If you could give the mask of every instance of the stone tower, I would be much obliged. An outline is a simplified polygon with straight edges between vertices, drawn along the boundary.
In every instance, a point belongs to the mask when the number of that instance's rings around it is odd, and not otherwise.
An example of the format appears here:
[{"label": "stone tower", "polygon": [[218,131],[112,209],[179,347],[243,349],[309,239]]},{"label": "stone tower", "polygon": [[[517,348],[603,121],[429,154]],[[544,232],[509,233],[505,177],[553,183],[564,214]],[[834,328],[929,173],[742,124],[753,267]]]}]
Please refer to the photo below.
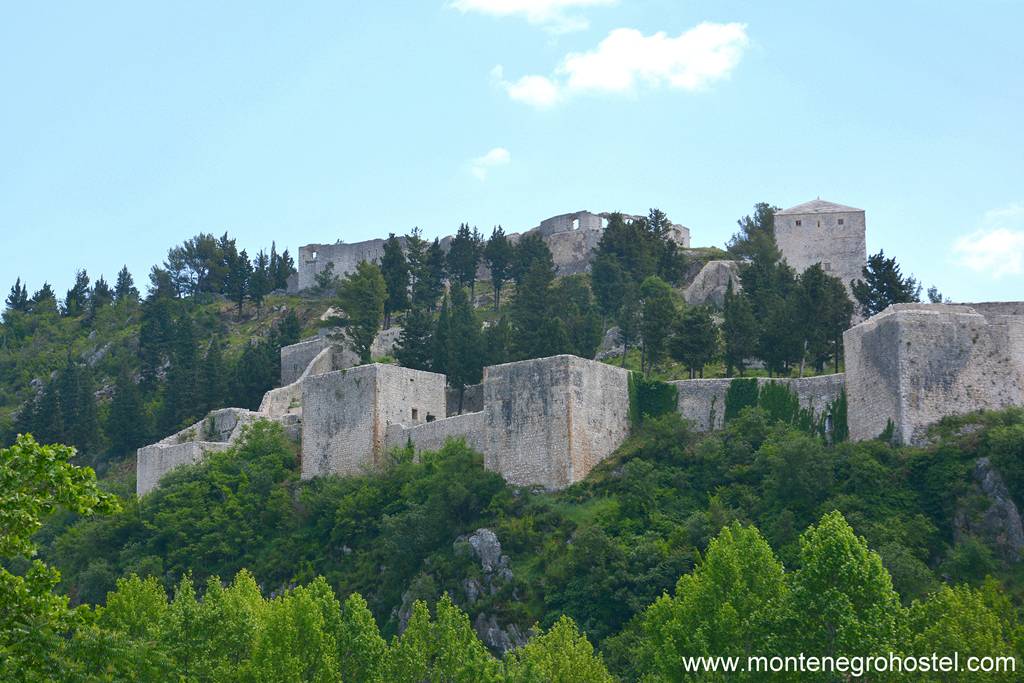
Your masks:
[{"label": "stone tower", "polygon": [[865,216],[864,210],[817,199],[775,213],[774,223],[776,241],[786,261],[799,273],[817,263],[821,263],[826,273],[839,278],[849,290],[851,281],[862,277],[862,269],[866,263]]}]

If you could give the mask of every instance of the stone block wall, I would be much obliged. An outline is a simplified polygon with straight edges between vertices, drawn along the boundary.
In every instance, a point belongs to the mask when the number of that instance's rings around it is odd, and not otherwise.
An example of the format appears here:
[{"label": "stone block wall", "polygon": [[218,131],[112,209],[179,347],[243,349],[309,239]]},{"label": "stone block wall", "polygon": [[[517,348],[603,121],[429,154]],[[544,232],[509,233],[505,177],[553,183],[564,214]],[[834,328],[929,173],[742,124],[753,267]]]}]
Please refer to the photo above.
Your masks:
[{"label": "stone block wall", "polygon": [[583,479],[596,464],[608,456],[625,438],[629,430],[628,372],[612,366],[566,355],[489,367],[485,370],[483,444],[485,466],[515,485],[538,485],[550,489],[559,489]]},{"label": "stone block wall", "polygon": [[386,449],[403,448],[411,441],[416,451],[435,451],[441,448],[448,439],[457,438],[464,438],[470,447],[480,451],[483,445],[483,412],[467,413],[412,426],[397,424],[387,427]]},{"label": "stone block wall", "polygon": [[321,335],[311,339],[302,341],[296,344],[285,346],[280,349],[281,371],[280,382],[282,386],[287,386],[301,377],[306,371],[312,361],[326,348],[330,345],[330,341]]},{"label": "stone block wall", "polygon": [[355,475],[380,467],[386,446],[387,427],[394,424],[412,425],[427,421],[431,417],[442,418],[445,414],[445,376],[388,365],[371,364],[304,378],[303,384],[302,459],[302,477],[307,478],[327,474]]},{"label": "stone block wall", "polygon": [[155,444],[137,449],[136,474],[137,480],[136,489],[137,495],[141,497],[156,488],[160,479],[166,474],[177,467],[194,464],[202,460],[207,453],[228,449],[231,444],[224,442],[192,441],[174,444]]},{"label": "stone block wall", "polygon": [[[670,382],[677,387],[677,404],[680,415],[692,423],[697,431],[704,432],[720,429],[724,426],[725,400],[732,379],[728,378],[681,380]],[[758,386],[762,387],[769,382],[785,384],[797,397],[802,408],[810,409],[816,416],[822,415],[832,401],[839,397],[845,385],[845,374],[836,374],[799,378],[757,378]]]},{"label": "stone block wall", "polygon": [[898,304],[848,330],[844,335],[845,358],[848,381],[849,415],[851,439],[868,439],[877,437],[892,419],[899,442],[912,444],[923,442],[927,427],[948,415],[1024,404],[1024,317],[1004,314],[1015,309],[1008,305],[978,307],[987,315],[968,305],[922,304]]}]

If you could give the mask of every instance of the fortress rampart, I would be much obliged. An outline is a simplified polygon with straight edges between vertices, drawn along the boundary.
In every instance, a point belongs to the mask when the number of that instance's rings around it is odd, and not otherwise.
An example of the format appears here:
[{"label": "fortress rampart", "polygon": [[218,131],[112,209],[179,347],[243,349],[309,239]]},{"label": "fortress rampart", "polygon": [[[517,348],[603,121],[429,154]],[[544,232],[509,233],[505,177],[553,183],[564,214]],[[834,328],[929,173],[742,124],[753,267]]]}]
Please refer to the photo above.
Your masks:
[{"label": "fortress rampart", "polygon": [[[258,419],[278,420],[301,444],[303,478],[332,474],[355,475],[381,468],[388,450],[412,444],[417,451],[438,449],[449,438],[461,438],[484,454],[485,466],[514,484],[559,489],[581,480],[624,441],[630,429],[628,373],[615,366],[566,355],[486,367],[482,384],[468,389],[462,415],[443,375],[383,364],[351,367],[352,354],[325,341],[310,340],[282,350],[282,356],[296,361],[282,364],[282,382],[294,376],[299,360],[320,349],[295,381],[268,392],[258,412],[231,408],[215,411],[198,424],[138,451],[138,494],[154,489],[160,477],[175,467],[196,462],[207,452],[225,449],[238,438],[244,425]],[[877,438],[891,420],[897,441],[920,444],[928,427],[944,416],[1024,404],[1024,303],[1002,302],[970,305],[898,304],[845,332],[846,373],[803,378],[757,379],[761,386],[770,381],[786,384],[805,408],[820,416],[845,389],[848,400],[848,423],[851,439]],[[730,379],[676,380],[677,411],[701,432],[722,428]]]}]

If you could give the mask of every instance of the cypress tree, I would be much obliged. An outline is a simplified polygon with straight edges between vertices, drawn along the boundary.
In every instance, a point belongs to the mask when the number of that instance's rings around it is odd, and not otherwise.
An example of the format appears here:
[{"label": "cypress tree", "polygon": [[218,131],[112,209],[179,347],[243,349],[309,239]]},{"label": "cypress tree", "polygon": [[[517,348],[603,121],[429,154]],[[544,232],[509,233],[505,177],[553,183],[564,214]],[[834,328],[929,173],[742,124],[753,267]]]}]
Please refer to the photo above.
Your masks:
[{"label": "cypress tree", "polygon": [[400,242],[393,232],[384,244],[380,268],[386,285],[387,294],[384,306],[384,328],[390,327],[392,314],[409,308],[409,267]]},{"label": "cypress tree", "polygon": [[499,225],[492,229],[492,234],[483,250],[483,256],[490,270],[492,286],[494,291],[494,309],[498,311],[500,304],[500,295],[504,284],[509,278],[514,251],[513,246],[506,236],[502,227]]},{"label": "cypress tree", "polygon": [[433,346],[432,348],[434,322],[431,314],[424,309],[414,308],[403,318],[403,326],[395,350],[395,357],[402,366],[420,370],[431,370],[432,366]]},{"label": "cypress tree", "polygon": [[746,367],[746,361],[756,355],[758,350],[758,325],[748,298],[742,293],[735,293],[731,278],[726,289],[723,311],[724,319],[723,326],[724,348],[724,358],[726,365],[726,375],[732,376],[734,367],[743,377]]}]

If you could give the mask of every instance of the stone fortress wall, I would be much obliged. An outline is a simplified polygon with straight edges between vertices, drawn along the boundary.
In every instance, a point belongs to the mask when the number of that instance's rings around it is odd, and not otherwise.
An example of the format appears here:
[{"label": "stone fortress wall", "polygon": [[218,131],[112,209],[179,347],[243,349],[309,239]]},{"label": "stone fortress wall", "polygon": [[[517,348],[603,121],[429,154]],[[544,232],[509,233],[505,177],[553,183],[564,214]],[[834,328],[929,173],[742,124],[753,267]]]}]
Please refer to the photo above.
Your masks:
[{"label": "stone fortress wall", "polygon": [[[438,449],[448,438],[461,438],[485,455],[485,465],[514,484],[559,489],[580,480],[620,445],[628,433],[628,373],[614,366],[566,355],[486,367],[482,384],[467,388],[461,410],[443,375],[378,364],[359,366],[357,356],[322,336],[282,349],[281,387],[267,392],[258,412],[231,408],[218,410],[194,426],[138,451],[138,495],[151,491],[166,472],[235,443],[245,425],[257,419],[277,420],[301,445],[303,477],[359,473],[383,467],[387,450],[412,444],[417,451]],[[1024,302],[895,305],[844,333],[846,374],[771,380],[787,383],[804,407],[819,415],[845,390],[848,398],[848,425],[852,439],[876,438],[892,420],[896,439],[904,443],[922,443],[928,426],[945,416],[1024,403]],[[863,210],[816,200],[776,213],[776,236],[784,257],[798,272],[818,262],[846,282],[859,276],[866,259]],[[549,244],[562,274],[584,271],[610,214],[583,212],[553,216],[534,228]],[[730,379],[676,380],[679,413],[701,431],[722,428]],[[309,245],[300,249],[298,290],[313,286],[315,273],[333,261],[337,276],[350,271],[359,260],[380,258],[383,239],[351,245]],[[735,262],[710,261],[685,294],[688,303],[717,303],[730,281],[738,285]],[[380,334],[373,353],[384,356],[394,341],[394,329]],[[675,240],[689,247],[689,230],[675,225]]]},{"label": "stone fortress wall", "polygon": [[846,331],[844,338],[850,432],[853,439],[871,439],[882,433],[891,420],[898,441],[913,444],[925,441],[927,427],[947,415],[1024,404],[1024,304],[1002,302],[991,304],[897,304]]},{"label": "stone fortress wall", "polygon": [[[611,213],[594,214],[586,210],[559,215],[545,219],[537,226],[522,233],[512,233],[507,236],[514,243],[527,234],[538,233],[551,249],[556,270],[559,275],[568,275],[583,272],[588,268],[592,252],[597,245]],[[335,276],[343,276],[352,272],[360,261],[379,261],[383,255],[384,239],[374,239],[355,243],[313,244],[300,247],[298,251],[298,275],[290,289],[293,293],[313,287],[316,283],[316,275],[327,268],[329,263],[333,263]],[[690,230],[684,226],[673,223],[671,231],[672,238],[684,248],[690,247]],[[448,236],[440,240],[441,247],[445,250],[449,248],[452,237]],[[623,213],[625,219],[634,220],[642,217]],[[485,268],[480,273],[485,276]]]}]

